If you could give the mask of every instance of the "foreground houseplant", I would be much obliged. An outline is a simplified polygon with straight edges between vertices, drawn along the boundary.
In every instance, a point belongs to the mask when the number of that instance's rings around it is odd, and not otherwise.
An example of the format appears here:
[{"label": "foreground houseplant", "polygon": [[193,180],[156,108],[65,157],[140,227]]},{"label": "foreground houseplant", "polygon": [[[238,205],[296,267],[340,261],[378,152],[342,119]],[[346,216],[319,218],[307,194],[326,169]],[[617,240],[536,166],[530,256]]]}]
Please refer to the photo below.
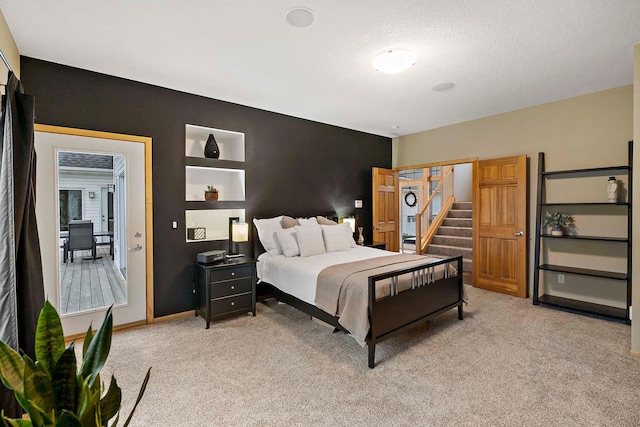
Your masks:
[{"label": "foreground houseplant", "polygon": [[[4,410],[0,414],[0,426],[46,426],[103,427],[115,416],[112,426],[117,426],[121,403],[121,391],[113,375],[106,393],[100,378],[100,371],[104,365],[110,349],[113,323],[112,312],[110,307],[101,326],[94,336],[90,326],[84,338],[82,363],[78,371],[73,341],[65,350],[63,332],[59,315],[53,306],[47,301],[40,313],[36,329],[35,348],[36,362],[26,355],[21,355],[0,340],[0,377],[4,385],[13,391],[18,402],[28,415],[27,419],[9,419],[4,416]],[[123,425],[128,425],[148,383],[150,372],[149,368],[131,413]]]},{"label": "foreground houseplant", "polygon": [[571,215],[559,212],[553,213],[547,213],[543,220],[543,226],[550,226],[552,230],[551,233],[553,235],[563,235],[564,231],[569,227],[574,225],[574,220]]}]

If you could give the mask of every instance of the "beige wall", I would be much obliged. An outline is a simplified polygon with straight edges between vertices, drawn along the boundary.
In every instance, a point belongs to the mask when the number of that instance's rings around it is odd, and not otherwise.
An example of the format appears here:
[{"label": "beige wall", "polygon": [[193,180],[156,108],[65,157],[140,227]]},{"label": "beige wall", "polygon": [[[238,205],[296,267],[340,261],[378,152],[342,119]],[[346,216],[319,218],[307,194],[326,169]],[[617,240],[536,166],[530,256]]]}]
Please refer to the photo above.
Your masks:
[{"label": "beige wall", "polygon": [[[393,167],[476,157],[483,159],[525,154],[529,157],[529,287],[531,292],[533,281],[533,261],[535,225],[538,153],[545,152],[547,170],[555,170],[623,165],[628,162],[627,141],[633,139],[633,86],[630,85],[600,92],[400,137],[393,140]],[[604,243],[600,248],[583,243],[555,240],[543,254],[546,262],[567,264],[588,268],[622,271],[626,269],[626,248],[621,244]],[[583,299],[597,303],[625,306],[623,282],[614,282],[602,287],[600,279],[566,275],[566,285],[559,286],[556,273],[542,273],[542,285],[553,288],[553,294]],[[548,201],[606,201],[606,177],[595,177],[585,181],[565,180],[548,184],[549,192],[558,195],[557,199]],[[593,215],[588,212],[578,212],[573,214],[582,234],[625,236],[626,223],[623,215]],[[618,176],[627,188],[628,176]],[[583,298],[585,290],[589,293]],[[578,248],[570,245],[582,245]],[[577,250],[581,254],[573,254]]]},{"label": "beige wall", "polygon": [[[14,72],[19,79],[20,76],[20,63],[19,52],[4,17],[0,10],[0,49],[3,53],[5,57],[9,62]],[[0,59],[0,83],[6,83],[8,74],[4,64]]]},{"label": "beige wall", "polygon": [[[640,239],[633,239],[633,264],[632,268],[634,273],[633,278],[633,312],[632,335],[631,350],[638,356],[640,356],[640,278],[640,243]],[[640,141],[640,43],[634,47],[634,110],[633,129],[634,141]],[[640,235],[640,212],[637,208],[640,197],[640,148],[634,149],[634,158],[633,167],[635,171],[633,183],[634,190],[633,194],[636,206],[633,217],[633,225],[634,235]]]}]

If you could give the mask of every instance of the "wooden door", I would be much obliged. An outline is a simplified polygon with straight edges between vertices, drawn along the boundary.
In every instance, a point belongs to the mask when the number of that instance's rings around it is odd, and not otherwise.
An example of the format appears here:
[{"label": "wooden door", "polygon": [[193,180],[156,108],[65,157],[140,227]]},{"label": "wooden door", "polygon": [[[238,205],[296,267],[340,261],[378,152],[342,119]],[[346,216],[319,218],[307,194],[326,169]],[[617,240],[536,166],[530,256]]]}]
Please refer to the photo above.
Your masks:
[{"label": "wooden door", "polygon": [[373,242],[386,242],[387,250],[397,252],[399,251],[399,180],[397,171],[374,167],[372,175],[373,201]]},{"label": "wooden door", "polygon": [[527,280],[527,200],[526,155],[479,161],[474,174],[474,197],[473,264],[474,284],[478,287],[519,297],[526,298],[528,289]]}]

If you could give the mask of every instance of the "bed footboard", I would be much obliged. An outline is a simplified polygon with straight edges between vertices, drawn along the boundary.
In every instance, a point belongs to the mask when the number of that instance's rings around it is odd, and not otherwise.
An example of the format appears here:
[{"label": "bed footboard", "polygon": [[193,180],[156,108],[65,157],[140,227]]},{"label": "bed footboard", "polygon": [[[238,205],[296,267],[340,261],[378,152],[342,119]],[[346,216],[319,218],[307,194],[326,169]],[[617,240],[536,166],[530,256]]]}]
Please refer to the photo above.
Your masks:
[{"label": "bed footboard", "polygon": [[[463,297],[464,293],[463,284],[462,257],[460,256],[422,265],[371,276],[368,280],[368,305],[370,325],[369,335],[367,340],[368,348],[368,366],[372,369],[375,365],[375,347],[377,343],[382,341],[397,333],[453,308],[458,307],[458,319],[463,320]],[[391,296],[377,299],[375,291],[377,282],[390,279]],[[399,276],[410,276],[411,284],[410,290],[398,291]],[[439,266],[444,266],[444,277],[440,279],[435,279],[435,269]],[[456,269],[453,273],[450,265]]]}]

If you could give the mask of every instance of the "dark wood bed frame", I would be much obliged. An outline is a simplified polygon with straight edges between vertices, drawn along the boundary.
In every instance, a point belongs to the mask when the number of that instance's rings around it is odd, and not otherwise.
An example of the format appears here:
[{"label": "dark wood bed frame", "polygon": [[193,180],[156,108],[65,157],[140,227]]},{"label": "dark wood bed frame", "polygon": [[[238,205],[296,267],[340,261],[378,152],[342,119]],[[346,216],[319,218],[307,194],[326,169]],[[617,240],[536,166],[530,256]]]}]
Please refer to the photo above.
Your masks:
[{"label": "dark wood bed frame", "polygon": [[[460,256],[409,268],[399,269],[391,272],[370,276],[368,280],[368,306],[370,329],[366,340],[368,348],[368,367],[375,368],[375,348],[378,343],[400,332],[456,307],[458,308],[458,319],[463,320],[463,272],[462,257]],[[282,291],[272,284],[260,282],[258,286],[267,294],[312,316],[333,326],[338,330],[348,333],[338,322],[338,317],[331,315],[315,306]],[[453,264],[457,273],[429,283],[426,279],[437,265]],[[392,296],[376,300],[375,295],[375,288],[377,281],[391,279]],[[397,277],[406,274],[412,274],[412,287],[406,291],[394,292],[397,285]],[[253,227],[254,256],[256,257],[265,251],[258,238],[256,229]],[[445,271],[450,270],[445,265]]]}]

